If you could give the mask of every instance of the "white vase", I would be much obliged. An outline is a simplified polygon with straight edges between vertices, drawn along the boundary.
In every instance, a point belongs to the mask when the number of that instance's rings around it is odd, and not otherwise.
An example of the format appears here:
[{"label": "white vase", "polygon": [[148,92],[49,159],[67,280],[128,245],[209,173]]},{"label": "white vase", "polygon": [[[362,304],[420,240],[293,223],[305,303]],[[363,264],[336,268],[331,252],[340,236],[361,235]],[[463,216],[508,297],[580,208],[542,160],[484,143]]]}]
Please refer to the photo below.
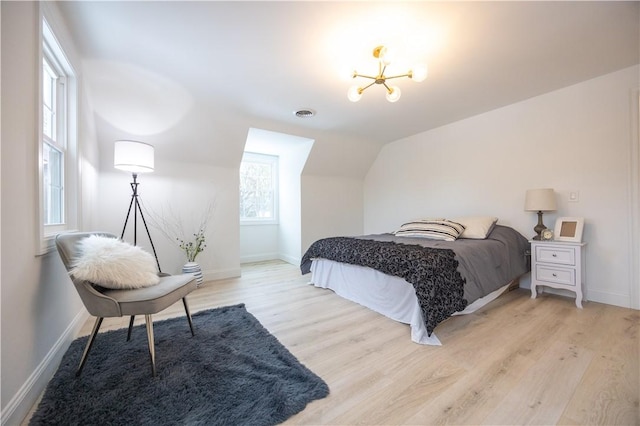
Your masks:
[{"label": "white vase", "polygon": [[199,264],[195,262],[187,262],[182,268],[182,273],[187,274],[193,274],[196,279],[197,283],[197,287],[200,287],[203,283],[203,276],[201,268]]}]

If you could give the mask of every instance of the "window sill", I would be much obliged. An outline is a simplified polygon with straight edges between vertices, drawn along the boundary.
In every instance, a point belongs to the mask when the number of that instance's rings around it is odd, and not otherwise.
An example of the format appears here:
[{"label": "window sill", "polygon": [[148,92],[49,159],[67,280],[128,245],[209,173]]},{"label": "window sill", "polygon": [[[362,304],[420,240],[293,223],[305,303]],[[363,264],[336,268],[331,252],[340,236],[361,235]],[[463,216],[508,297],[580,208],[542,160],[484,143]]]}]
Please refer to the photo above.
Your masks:
[{"label": "window sill", "polygon": [[265,220],[261,221],[255,220],[257,221],[240,221],[240,226],[268,226],[279,225],[279,222],[275,220]]},{"label": "window sill", "polygon": [[35,256],[44,256],[50,253],[57,251],[56,245],[55,244],[55,240],[57,235],[62,232],[76,232],[79,230],[75,229],[65,230],[64,229],[59,232],[54,233],[45,235],[40,238],[38,250]]},{"label": "window sill", "polygon": [[44,256],[56,250],[55,243],[55,235],[48,235],[41,238],[40,242],[36,256]]}]

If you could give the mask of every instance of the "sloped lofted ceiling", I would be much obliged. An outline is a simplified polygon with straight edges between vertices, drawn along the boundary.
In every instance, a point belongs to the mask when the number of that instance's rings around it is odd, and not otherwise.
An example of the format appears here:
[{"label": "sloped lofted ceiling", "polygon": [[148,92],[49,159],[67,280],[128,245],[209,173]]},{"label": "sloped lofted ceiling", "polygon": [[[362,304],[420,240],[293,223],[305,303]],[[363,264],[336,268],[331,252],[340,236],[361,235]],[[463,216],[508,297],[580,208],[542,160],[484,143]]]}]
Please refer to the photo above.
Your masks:
[{"label": "sloped lofted ceiling", "polygon": [[[111,152],[113,140],[129,137],[155,144],[156,154],[181,161],[199,161],[232,168],[239,162],[249,128],[255,127],[316,140],[306,173],[363,176],[383,144],[639,63],[639,34],[640,10],[638,2],[211,2],[117,2],[59,2],[58,5],[83,57],[83,71],[103,153]],[[370,52],[380,43],[396,48],[399,60],[388,67],[390,74],[402,74],[411,63],[427,62],[430,76],[420,84],[404,79],[396,81],[403,94],[397,103],[386,102],[382,87],[370,87],[357,104],[346,98],[353,69],[374,75],[378,67]],[[292,112],[306,107],[318,111],[314,118],[297,118]]]}]

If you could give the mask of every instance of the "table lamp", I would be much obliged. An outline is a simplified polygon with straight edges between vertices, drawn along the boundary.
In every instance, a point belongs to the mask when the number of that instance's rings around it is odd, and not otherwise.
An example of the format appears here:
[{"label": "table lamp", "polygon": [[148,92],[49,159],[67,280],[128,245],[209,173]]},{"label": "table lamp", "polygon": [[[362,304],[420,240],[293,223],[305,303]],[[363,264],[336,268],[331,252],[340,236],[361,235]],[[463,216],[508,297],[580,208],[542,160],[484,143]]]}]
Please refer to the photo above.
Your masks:
[{"label": "table lamp", "polygon": [[543,212],[554,211],[556,210],[556,202],[554,190],[550,188],[544,188],[542,189],[531,189],[526,191],[525,204],[524,211],[536,211],[538,216],[538,222],[534,229],[537,235],[532,238],[535,240],[541,240],[541,232],[546,228],[543,222]]}]

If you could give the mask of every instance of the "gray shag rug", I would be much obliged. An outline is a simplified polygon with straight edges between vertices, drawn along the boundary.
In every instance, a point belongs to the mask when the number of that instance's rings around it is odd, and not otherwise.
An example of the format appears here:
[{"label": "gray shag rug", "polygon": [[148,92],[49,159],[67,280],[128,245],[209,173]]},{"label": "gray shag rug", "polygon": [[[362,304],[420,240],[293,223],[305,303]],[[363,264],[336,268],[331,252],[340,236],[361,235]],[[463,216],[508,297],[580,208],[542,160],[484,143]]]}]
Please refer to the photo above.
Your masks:
[{"label": "gray shag rug", "polygon": [[131,342],[126,341],[127,330],[123,329],[102,333],[97,336],[81,376],[74,375],[88,337],[76,339],[64,356],[58,370],[50,382],[36,411],[30,421],[30,425],[271,425],[280,423],[304,409],[309,402],[326,397],[330,393],[327,384],[303,365],[240,304],[195,313],[193,319],[196,336],[192,337],[185,316],[154,323],[157,376],[152,378],[145,326],[134,326]]}]

